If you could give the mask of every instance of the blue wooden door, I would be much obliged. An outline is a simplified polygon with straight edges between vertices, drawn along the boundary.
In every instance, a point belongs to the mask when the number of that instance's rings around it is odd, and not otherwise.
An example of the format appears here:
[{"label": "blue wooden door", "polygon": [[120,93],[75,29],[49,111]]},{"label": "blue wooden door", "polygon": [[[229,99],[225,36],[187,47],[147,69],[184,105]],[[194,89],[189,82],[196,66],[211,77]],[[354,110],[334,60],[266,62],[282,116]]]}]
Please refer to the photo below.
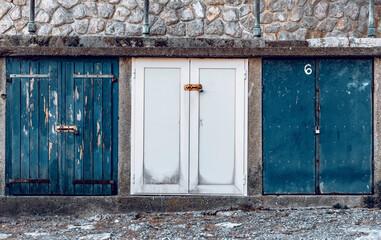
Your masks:
[{"label": "blue wooden door", "polygon": [[116,193],[117,175],[117,134],[118,92],[118,61],[114,59],[42,59],[38,60],[22,59],[7,59],[7,119],[6,177],[7,193],[13,195],[108,195]]},{"label": "blue wooden door", "polygon": [[319,60],[319,71],[317,76],[320,89],[320,114],[319,118],[320,122],[319,149],[320,156],[319,167],[319,187],[321,193],[372,193],[372,87],[372,60]]},{"label": "blue wooden door", "polygon": [[263,60],[263,163],[263,177],[264,193],[274,193],[278,194],[293,193],[315,193],[315,141],[314,137],[315,115],[315,70],[305,73],[305,66],[309,69],[314,69],[315,62],[310,60]]},{"label": "blue wooden door", "polygon": [[263,185],[265,194],[361,194],[372,193],[372,60],[328,59],[330,60],[263,60]]}]

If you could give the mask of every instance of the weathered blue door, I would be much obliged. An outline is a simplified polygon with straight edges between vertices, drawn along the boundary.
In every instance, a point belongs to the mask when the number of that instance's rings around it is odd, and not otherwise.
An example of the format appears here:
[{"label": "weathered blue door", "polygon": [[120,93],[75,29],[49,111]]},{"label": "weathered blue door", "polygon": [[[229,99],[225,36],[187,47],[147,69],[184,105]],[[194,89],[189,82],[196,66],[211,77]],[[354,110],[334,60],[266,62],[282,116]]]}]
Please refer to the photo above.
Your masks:
[{"label": "weathered blue door", "polygon": [[[315,115],[315,71],[313,70],[315,66],[315,61],[307,60],[263,60],[263,158],[264,164],[263,175],[264,193],[315,193],[315,141],[314,137]],[[307,73],[305,71],[305,65],[309,69]]]},{"label": "weathered blue door", "polygon": [[107,195],[116,193],[117,175],[117,139],[118,85],[116,80],[118,76],[118,61],[114,59],[79,60],[75,59],[42,59],[38,60],[22,59],[7,59],[7,110],[6,119],[7,123],[6,176],[7,193],[14,195]]},{"label": "weathered blue door", "polygon": [[319,185],[321,193],[372,193],[372,187],[372,92],[371,88],[372,84],[372,60],[319,60],[319,66],[318,79],[320,90],[320,114],[319,118],[320,122],[319,149],[320,154],[319,171]]},{"label": "weathered blue door", "polygon": [[263,60],[263,67],[263,185],[265,194],[295,194],[299,193],[312,194],[363,194],[372,192],[372,60],[328,59],[330,60]]}]

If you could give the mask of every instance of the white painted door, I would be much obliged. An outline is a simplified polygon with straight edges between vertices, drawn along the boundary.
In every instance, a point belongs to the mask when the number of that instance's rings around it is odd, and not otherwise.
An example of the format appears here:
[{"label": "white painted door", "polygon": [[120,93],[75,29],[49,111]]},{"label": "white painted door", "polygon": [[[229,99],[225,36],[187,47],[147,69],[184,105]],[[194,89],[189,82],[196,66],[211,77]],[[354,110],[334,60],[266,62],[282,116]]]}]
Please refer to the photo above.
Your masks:
[{"label": "white painted door", "polygon": [[199,94],[190,93],[190,192],[201,194],[245,194],[245,182],[244,165],[246,156],[245,151],[245,118],[246,112],[245,101],[246,97],[245,84],[245,60],[226,60],[205,59],[201,60],[193,60],[191,64],[191,84],[202,84],[203,91]]},{"label": "white painted door", "polygon": [[175,60],[167,60],[146,59],[134,61],[135,74],[136,78],[132,81],[133,85],[133,133],[132,142],[133,150],[132,193],[159,194],[188,193],[188,183],[189,109],[189,93],[184,91],[182,86],[188,83],[189,79],[189,65],[188,61],[183,59]]},{"label": "white painted door", "polygon": [[[208,60],[190,59],[134,59],[133,66],[136,76],[133,80],[132,139],[132,194],[189,194],[246,195],[245,171],[246,161],[246,150],[247,102],[245,74],[247,65],[247,60],[222,60],[212,59]],[[201,84],[203,91],[184,91],[184,85],[189,83],[194,84]]]}]

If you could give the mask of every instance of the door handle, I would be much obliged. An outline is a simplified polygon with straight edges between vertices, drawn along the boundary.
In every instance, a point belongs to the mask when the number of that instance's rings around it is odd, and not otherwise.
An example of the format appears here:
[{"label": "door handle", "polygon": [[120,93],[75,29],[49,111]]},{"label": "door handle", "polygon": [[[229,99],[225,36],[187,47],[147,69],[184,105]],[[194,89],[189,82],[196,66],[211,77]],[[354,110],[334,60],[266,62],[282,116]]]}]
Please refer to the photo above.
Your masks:
[{"label": "door handle", "polygon": [[74,134],[78,134],[78,127],[76,126],[57,126],[56,128],[56,132],[60,132],[64,133],[73,132]]}]

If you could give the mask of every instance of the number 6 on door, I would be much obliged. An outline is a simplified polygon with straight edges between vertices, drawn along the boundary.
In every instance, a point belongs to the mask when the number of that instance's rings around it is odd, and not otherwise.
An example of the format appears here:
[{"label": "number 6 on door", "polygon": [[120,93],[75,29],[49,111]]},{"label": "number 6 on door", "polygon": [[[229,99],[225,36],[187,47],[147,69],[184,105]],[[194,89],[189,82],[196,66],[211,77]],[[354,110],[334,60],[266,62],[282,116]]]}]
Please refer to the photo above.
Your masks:
[{"label": "number 6 on door", "polygon": [[311,64],[306,64],[304,68],[304,72],[308,75],[310,75],[312,72]]}]

